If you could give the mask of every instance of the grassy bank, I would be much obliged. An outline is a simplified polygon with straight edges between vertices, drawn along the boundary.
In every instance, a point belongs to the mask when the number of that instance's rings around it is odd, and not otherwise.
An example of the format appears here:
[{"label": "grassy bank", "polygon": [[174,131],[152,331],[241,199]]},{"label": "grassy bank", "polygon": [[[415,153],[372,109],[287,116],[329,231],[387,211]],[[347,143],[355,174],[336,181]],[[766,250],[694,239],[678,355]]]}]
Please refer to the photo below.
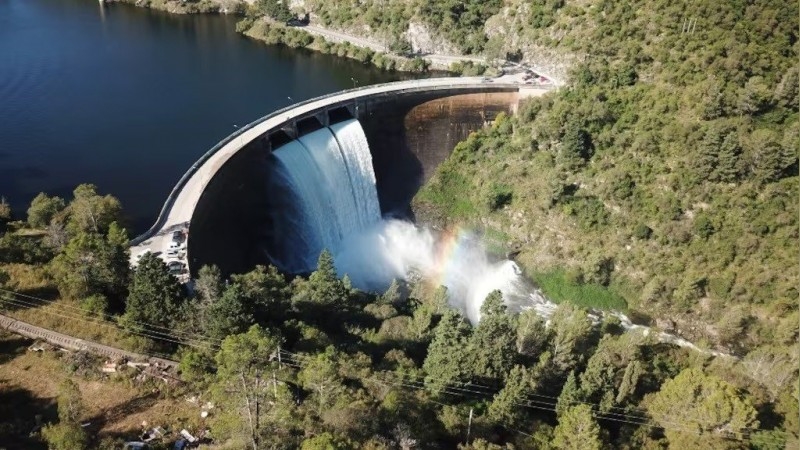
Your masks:
[{"label": "grassy bank", "polygon": [[[415,73],[426,73],[430,68],[430,62],[418,56],[406,56],[400,52],[377,52],[371,49],[354,45],[349,42],[331,42],[320,36],[313,35],[300,28],[288,26],[279,21],[266,19],[256,10],[250,10],[242,3],[232,0],[201,0],[190,2],[175,0],[105,0],[109,3],[125,3],[139,7],[163,11],[173,14],[214,14],[218,13],[233,14],[245,17],[237,23],[236,32],[271,45],[283,45],[293,48],[303,48],[309,50],[356,60],[365,64],[370,64],[382,70]],[[445,71],[453,75],[464,76],[493,75],[497,72],[482,64],[465,61],[454,63]]]},{"label": "grassy bank", "polygon": [[608,287],[593,283],[584,283],[578,280],[567,271],[563,269],[556,269],[548,271],[530,273],[531,278],[548,298],[557,303],[568,302],[582,307],[625,312],[628,306],[624,298]]},{"label": "grassy bank", "polygon": [[188,404],[163,385],[159,385],[156,391],[150,383],[136,383],[131,378],[134,371],[120,372],[109,375],[100,373],[98,361],[91,358],[80,360],[67,353],[50,351],[42,352],[33,352],[26,350],[34,341],[0,330],[0,416],[4,418],[0,431],[0,447],[11,444],[8,448],[42,449],[47,448],[39,432],[33,432],[38,417],[46,423],[55,423],[57,416],[56,398],[60,383],[66,379],[74,381],[80,390],[83,409],[82,420],[89,423],[86,428],[93,438],[93,448],[122,448],[122,443],[140,434],[143,422],[172,429],[199,426],[199,416]]}]

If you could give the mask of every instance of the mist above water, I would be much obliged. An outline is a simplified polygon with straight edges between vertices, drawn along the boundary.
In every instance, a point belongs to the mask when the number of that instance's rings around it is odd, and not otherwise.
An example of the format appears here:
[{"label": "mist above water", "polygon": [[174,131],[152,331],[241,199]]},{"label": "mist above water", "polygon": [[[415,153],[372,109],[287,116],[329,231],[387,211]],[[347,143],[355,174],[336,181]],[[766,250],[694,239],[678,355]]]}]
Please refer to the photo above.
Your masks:
[{"label": "mist above water", "polygon": [[410,273],[419,273],[426,282],[447,287],[449,304],[458,309],[475,325],[480,319],[480,308],[487,295],[495,290],[500,290],[511,311],[534,307],[546,316],[556,306],[542,297],[523,277],[518,267],[513,261],[491,258],[482,242],[476,235],[460,230],[456,232],[436,232],[405,221],[390,219],[381,221],[357,234],[349,236],[342,242],[334,257],[340,275],[347,274],[355,287],[368,291],[383,292],[390,284],[393,279],[406,279]]}]

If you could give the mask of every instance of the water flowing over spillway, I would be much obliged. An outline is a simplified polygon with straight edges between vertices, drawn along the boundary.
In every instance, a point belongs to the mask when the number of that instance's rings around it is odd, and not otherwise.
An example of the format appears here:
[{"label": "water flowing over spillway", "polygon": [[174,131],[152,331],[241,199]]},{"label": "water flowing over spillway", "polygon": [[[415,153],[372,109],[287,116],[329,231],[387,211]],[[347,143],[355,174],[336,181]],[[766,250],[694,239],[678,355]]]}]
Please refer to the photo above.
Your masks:
[{"label": "water flowing over spillway", "polygon": [[362,128],[356,119],[317,130],[277,149],[273,154],[279,162],[283,177],[297,197],[296,216],[293,220],[295,239],[299,241],[292,260],[284,263],[296,272],[312,270],[320,253],[324,248],[336,254],[344,238],[360,232],[380,220],[380,210],[375,183],[375,176],[368,144]]}]

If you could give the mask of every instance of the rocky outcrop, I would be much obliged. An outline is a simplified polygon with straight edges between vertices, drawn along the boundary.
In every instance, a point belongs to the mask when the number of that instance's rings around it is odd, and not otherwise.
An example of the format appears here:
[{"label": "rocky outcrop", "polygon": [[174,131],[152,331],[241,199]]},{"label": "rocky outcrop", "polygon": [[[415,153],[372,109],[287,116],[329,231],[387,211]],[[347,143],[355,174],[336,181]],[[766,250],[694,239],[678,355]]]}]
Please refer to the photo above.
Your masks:
[{"label": "rocky outcrop", "polygon": [[443,38],[434,34],[426,25],[419,22],[410,22],[407,30],[404,35],[411,45],[414,52],[422,54],[436,54],[459,55],[460,53],[455,46],[448,42]]},{"label": "rocky outcrop", "polygon": [[501,12],[487,20],[484,29],[487,37],[497,42],[502,55],[519,51],[523,54],[521,62],[529,64],[552,76],[563,81],[567,79],[569,70],[582,56],[573,54],[562,48],[558,48],[558,44],[564,36],[565,31],[558,31],[546,32],[547,38],[553,44],[547,46],[536,43],[542,40],[529,34],[524,22],[528,13],[529,5],[523,3],[518,5],[504,8]]}]

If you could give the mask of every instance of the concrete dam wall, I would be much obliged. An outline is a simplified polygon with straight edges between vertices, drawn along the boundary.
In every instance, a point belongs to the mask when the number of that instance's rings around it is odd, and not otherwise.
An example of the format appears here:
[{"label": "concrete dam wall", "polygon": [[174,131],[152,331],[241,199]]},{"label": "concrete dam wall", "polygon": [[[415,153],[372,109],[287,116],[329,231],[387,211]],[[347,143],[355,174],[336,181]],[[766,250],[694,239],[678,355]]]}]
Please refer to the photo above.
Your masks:
[{"label": "concrete dam wall", "polygon": [[273,175],[271,151],[290,140],[334,122],[357,117],[365,131],[373,161],[381,212],[408,217],[412,215],[408,205],[416,192],[459,142],[494,119],[501,112],[513,112],[518,102],[517,88],[497,88],[492,92],[471,92],[442,90],[379,95],[351,102],[330,105],[324,109],[295,119],[248,142],[220,168],[210,180],[197,203],[189,225],[190,235],[188,252],[190,265],[193,273],[205,264],[217,264],[225,274],[249,271],[254,265],[270,263],[270,250],[282,236],[272,217],[288,207],[292,197],[269,178]]}]

